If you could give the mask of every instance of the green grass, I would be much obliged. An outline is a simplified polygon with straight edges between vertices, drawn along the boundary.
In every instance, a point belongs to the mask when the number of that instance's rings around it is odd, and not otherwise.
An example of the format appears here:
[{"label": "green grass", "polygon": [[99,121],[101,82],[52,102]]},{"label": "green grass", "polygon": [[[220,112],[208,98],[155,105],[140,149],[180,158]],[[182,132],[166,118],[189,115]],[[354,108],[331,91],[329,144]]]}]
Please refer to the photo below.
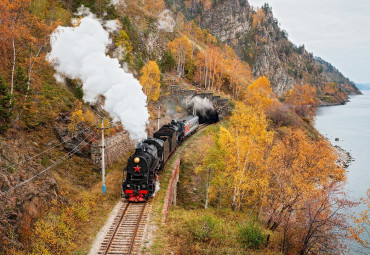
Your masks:
[{"label": "green grass", "polygon": [[[256,223],[255,225],[249,225],[245,222],[253,222],[246,213],[232,211],[228,205],[223,205],[204,209],[204,200],[205,196],[204,179],[195,172],[195,168],[201,163],[204,155],[204,144],[212,140],[218,129],[220,124],[210,126],[204,129],[191,138],[182,146],[168,163],[165,170],[160,177],[161,189],[153,201],[153,206],[154,222],[158,227],[155,233],[155,237],[152,245],[146,253],[158,255],[175,253],[173,254],[275,254],[264,248],[267,232]],[[172,170],[171,166],[179,156],[181,157],[180,174],[180,182],[178,183],[177,198],[177,206],[171,207],[168,213],[166,224],[161,224],[161,220],[165,194],[171,176]],[[245,226],[251,226],[249,229]]]}]

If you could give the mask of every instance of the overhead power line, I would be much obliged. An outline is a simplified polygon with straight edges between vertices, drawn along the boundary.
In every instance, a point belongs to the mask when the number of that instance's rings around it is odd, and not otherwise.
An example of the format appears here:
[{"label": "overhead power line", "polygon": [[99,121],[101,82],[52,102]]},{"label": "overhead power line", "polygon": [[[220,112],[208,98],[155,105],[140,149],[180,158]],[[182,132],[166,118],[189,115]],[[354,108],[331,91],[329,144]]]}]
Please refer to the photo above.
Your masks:
[{"label": "overhead power line", "polygon": [[[94,131],[90,132],[88,137],[87,137],[80,143],[76,146],[65,156],[61,158],[56,162],[52,165],[46,168],[40,172],[30,178],[3,192],[0,191],[0,197],[2,197],[8,194],[12,191],[16,189],[33,180],[41,175],[59,164],[64,161],[71,156],[75,154],[78,150],[79,146],[81,146],[85,140],[87,140],[91,134],[95,133],[93,132]],[[94,138],[98,135],[96,134],[95,134]]]},{"label": "overhead power line", "polygon": [[[71,138],[71,139],[61,142],[37,154],[26,159],[22,161],[17,163],[18,164],[12,164],[8,166],[1,169],[0,170],[1,171],[8,170],[6,169],[12,168],[25,163],[47,152],[52,150],[57,147],[68,142],[72,141],[74,137]],[[86,131],[92,127],[98,122],[96,120],[94,123],[85,129],[77,133],[77,136],[82,133]]]}]

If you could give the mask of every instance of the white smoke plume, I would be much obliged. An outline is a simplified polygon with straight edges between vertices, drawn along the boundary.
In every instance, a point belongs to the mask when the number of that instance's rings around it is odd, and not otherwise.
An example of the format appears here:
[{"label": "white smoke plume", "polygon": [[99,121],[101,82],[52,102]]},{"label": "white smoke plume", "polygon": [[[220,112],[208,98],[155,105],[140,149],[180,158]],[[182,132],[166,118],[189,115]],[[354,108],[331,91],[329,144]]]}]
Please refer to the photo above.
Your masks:
[{"label": "white smoke plume", "polygon": [[195,109],[197,113],[201,114],[202,116],[206,116],[208,110],[214,110],[213,103],[207,98],[202,98],[198,96],[195,96],[191,101],[190,106],[193,106],[193,109]]},{"label": "white smoke plume", "polygon": [[120,67],[119,61],[106,55],[106,47],[110,43],[109,34],[103,27],[99,21],[91,15],[81,19],[79,25],[75,27],[58,27],[51,36],[52,51],[47,55],[47,60],[52,63],[56,71],[72,79],[79,79],[83,82],[84,97],[84,101],[94,103],[101,94],[105,97],[105,102],[104,109],[109,112],[115,121],[121,121],[124,127],[129,131],[131,139],[138,140],[145,139],[147,136],[145,130],[149,117],[146,105],[146,95],[142,92],[142,87],[138,81],[133,75],[126,72]]}]

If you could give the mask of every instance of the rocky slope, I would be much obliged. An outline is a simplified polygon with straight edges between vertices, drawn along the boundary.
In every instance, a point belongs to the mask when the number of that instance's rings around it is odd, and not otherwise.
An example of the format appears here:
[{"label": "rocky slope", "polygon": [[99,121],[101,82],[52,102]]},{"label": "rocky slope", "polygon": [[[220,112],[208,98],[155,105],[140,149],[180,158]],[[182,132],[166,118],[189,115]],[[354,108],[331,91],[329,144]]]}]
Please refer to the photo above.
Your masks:
[{"label": "rocky slope", "polygon": [[173,1],[172,4],[176,9],[185,13],[185,16],[198,22],[202,28],[206,28],[223,43],[226,43],[233,47],[239,56],[250,64],[252,72],[255,77],[266,75],[270,78],[274,91],[279,95],[290,89],[296,84],[310,84],[317,87],[320,92],[328,81],[333,81],[347,92],[353,94],[360,93],[353,83],[342,75],[339,71],[335,70],[334,74],[321,63],[314,58],[313,54],[306,51],[303,45],[298,47],[288,40],[287,32],[281,29],[277,20],[273,15],[271,8],[266,3],[261,9],[252,7],[246,0],[215,0],[208,8],[204,5],[195,1],[190,1],[192,4],[185,5],[184,3],[189,1]]}]

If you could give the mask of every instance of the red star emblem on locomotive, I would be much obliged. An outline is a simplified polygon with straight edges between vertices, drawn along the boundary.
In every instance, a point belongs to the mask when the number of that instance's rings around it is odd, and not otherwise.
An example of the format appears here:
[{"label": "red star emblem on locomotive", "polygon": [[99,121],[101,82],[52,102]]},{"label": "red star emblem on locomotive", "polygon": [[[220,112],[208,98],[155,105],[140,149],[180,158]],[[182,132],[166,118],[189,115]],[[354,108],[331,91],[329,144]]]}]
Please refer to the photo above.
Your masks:
[{"label": "red star emblem on locomotive", "polygon": [[141,167],[140,167],[137,165],[138,166],[134,167],[135,172],[140,172]]}]

